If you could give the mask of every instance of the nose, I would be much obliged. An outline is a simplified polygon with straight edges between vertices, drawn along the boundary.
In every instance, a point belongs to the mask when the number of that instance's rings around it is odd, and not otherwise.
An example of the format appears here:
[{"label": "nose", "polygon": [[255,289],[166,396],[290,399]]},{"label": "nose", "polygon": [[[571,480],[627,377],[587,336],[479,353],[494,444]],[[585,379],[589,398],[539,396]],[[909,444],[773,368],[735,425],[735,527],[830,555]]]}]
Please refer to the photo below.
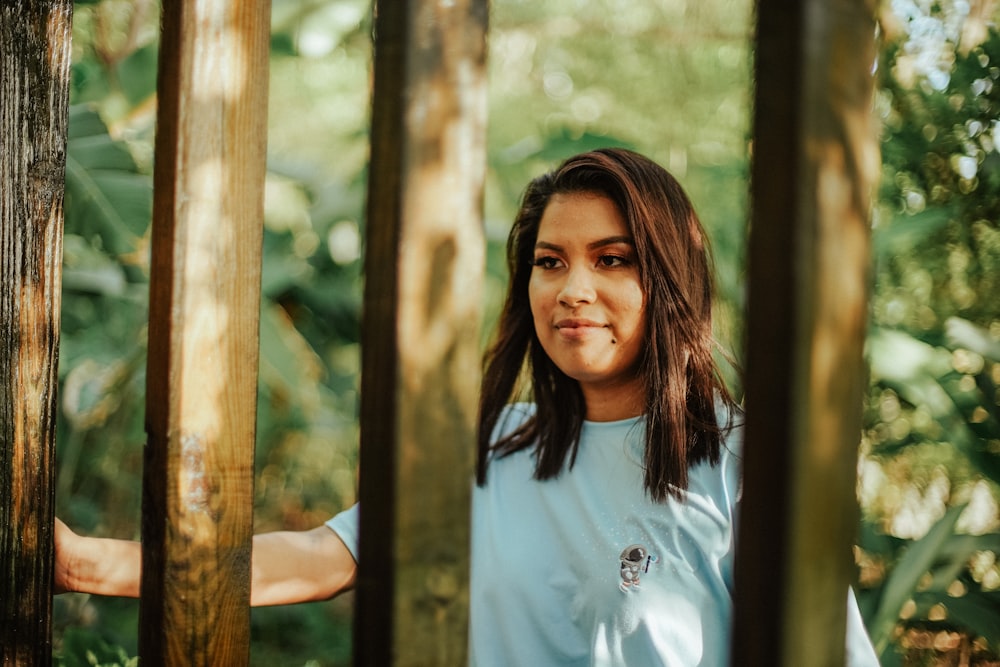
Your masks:
[{"label": "nose", "polygon": [[565,279],[559,290],[558,297],[560,304],[570,307],[593,302],[595,298],[595,292],[593,278],[585,267],[577,267],[569,269],[565,274]]}]

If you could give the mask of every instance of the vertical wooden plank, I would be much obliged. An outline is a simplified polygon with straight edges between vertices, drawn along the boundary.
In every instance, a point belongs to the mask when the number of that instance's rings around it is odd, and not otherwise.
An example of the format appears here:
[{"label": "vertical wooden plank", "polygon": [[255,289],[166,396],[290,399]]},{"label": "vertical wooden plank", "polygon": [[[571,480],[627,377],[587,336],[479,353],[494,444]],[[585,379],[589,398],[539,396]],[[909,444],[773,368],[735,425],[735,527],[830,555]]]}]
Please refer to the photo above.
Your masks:
[{"label": "vertical wooden plank", "polygon": [[144,665],[246,665],[249,657],[249,586],[252,533],[252,484],[258,361],[258,337],[270,15],[268,0],[180,0],[164,3],[158,91],[159,107],[156,147],[147,394],[147,442],[145,454],[142,531],[144,572],[141,589],[140,653]]},{"label": "vertical wooden plank", "polygon": [[361,529],[357,608],[355,619],[355,665],[457,665],[466,663],[468,584],[469,509],[480,359],[478,344],[479,292],[483,263],[481,197],[485,166],[485,62],[486,0],[384,0],[376,4],[374,89],[368,210],[361,419]]},{"label": "vertical wooden plank", "polygon": [[64,182],[68,112],[72,3],[68,0],[26,0],[0,5],[0,665],[51,665],[52,528],[54,513],[54,455],[58,346],[59,341]]},{"label": "vertical wooden plank", "polygon": [[852,571],[851,543],[856,532],[857,510],[854,489],[864,376],[862,356],[869,271],[869,209],[879,162],[872,106],[874,47],[874,0],[761,0],[758,7],[756,101],[753,150],[746,402],[745,484],[737,565],[733,665],[842,666],[844,662],[845,604]]}]

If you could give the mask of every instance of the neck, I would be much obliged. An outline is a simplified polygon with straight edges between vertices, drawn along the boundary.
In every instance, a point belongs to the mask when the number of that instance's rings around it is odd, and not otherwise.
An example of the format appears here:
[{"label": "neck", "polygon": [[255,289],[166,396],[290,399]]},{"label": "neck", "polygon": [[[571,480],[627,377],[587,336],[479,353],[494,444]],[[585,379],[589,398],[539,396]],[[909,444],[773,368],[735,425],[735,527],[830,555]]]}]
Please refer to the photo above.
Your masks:
[{"label": "neck", "polygon": [[596,387],[581,385],[586,408],[586,414],[585,418],[589,421],[600,422],[618,421],[638,416],[644,413],[645,407],[645,393],[641,383],[636,382],[626,386],[604,387]]}]

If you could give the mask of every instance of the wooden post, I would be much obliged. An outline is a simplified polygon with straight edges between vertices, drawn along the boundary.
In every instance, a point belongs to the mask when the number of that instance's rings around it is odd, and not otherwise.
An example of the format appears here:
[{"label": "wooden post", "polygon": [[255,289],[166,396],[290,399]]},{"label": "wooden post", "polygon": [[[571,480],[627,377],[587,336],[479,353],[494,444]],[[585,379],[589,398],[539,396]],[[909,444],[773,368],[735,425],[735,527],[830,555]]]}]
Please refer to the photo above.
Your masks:
[{"label": "wooden post", "polygon": [[468,588],[469,511],[480,361],[478,340],[479,288],[483,266],[481,194],[485,168],[485,62],[486,0],[456,0],[452,2],[383,0],[376,5],[373,119],[368,209],[361,418],[361,539],[354,649],[356,665],[458,665],[466,663]]},{"label": "wooden post", "polygon": [[144,565],[140,609],[140,654],[144,665],[240,665],[249,660],[249,585],[252,536],[253,466],[258,360],[258,336],[270,16],[268,0],[179,0],[164,3],[158,87],[159,110],[156,145],[147,393],[147,442],[145,454],[142,533]]},{"label": "wooden post", "polygon": [[51,664],[51,636],[54,493],[54,460],[57,370],[60,321],[64,182],[67,137],[72,5],[71,0],[27,0],[3,3],[0,9],[0,664],[21,667]]},{"label": "wooden post", "polygon": [[879,166],[872,102],[875,28],[873,0],[761,0],[758,7],[756,100],[753,149],[746,401],[745,484],[736,572],[736,601],[733,664],[744,666],[843,666],[846,598],[853,568],[851,547],[857,524],[855,479],[864,379],[862,356],[869,274],[869,210]]}]

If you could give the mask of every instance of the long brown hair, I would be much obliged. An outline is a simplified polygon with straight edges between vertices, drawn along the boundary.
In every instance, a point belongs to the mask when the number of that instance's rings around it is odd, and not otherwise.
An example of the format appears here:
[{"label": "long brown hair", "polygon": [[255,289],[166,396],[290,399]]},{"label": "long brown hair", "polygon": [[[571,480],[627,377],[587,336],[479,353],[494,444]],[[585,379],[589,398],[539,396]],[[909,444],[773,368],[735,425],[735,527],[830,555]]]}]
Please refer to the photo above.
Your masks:
[{"label": "long brown hair", "polygon": [[[651,498],[662,503],[669,496],[684,497],[690,466],[703,461],[718,463],[721,443],[736,408],[713,358],[712,315],[713,282],[710,253],[705,233],[688,197],[674,177],[650,159],[625,149],[601,149],[569,158],[556,169],[533,180],[527,188],[507,242],[508,288],[494,343],[486,353],[479,412],[477,481],[484,485],[490,459],[533,447],[536,455],[535,479],[554,478],[575,461],[581,427],[586,415],[582,392],[577,382],[560,371],[545,353],[535,333],[528,295],[534,247],[542,215],[553,194],[590,193],[605,196],[617,205],[634,240],[641,283],[646,296],[647,342],[639,366],[645,388],[645,487]],[[492,443],[493,433],[506,405],[517,396],[522,375],[529,375],[531,395],[537,411],[518,428]],[[717,401],[728,416],[722,425],[717,417]]]}]

